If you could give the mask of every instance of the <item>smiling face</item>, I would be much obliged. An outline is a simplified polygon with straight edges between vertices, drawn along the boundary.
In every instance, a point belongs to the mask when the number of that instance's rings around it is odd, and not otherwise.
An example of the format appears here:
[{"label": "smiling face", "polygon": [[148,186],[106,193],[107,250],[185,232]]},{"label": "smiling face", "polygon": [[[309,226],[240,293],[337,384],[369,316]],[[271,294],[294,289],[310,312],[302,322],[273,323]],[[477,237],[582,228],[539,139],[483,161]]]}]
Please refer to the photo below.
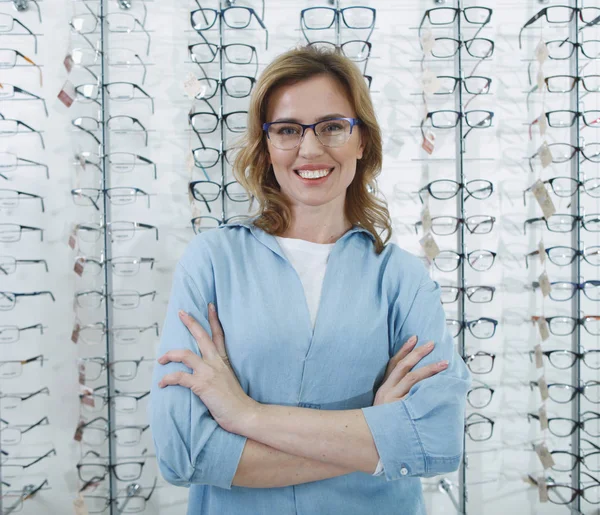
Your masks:
[{"label": "smiling face", "polygon": [[[277,148],[267,139],[270,162],[273,166],[274,174],[282,192],[291,202],[293,212],[297,217],[303,210],[318,208],[332,214],[344,215],[344,205],[347,187],[353,182],[356,171],[357,160],[363,156],[364,144],[361,140],[359,127],[355,126],[347,142],[341,147],[326,147],[320,143],[311,129],[307,129],[299,146],[290,150],[282,150]],[[269,99],[267,111],[267,122],[283,121],[310,124],[329,118],[356,118],[356,114],[343,88],[335,79],[328,75],[319,75],[297,83],[281,86],[274,90]],[[298,169],[328,171],[328,175],[320,179],[303,178],[297,173]]]}]

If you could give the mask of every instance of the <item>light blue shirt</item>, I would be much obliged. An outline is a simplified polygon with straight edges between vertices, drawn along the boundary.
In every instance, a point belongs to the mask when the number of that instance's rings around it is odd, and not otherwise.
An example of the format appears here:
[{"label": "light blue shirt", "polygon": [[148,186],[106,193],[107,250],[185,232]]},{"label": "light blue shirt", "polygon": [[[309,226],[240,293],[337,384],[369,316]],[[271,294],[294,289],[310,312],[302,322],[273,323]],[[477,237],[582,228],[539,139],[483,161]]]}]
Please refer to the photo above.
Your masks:
[{"label": "light blue shirt", "polygon": [[[158,355],[172,349],[188,348],[199,354],[197,344],[177,315],[179,309],[189,312],[212,335],[208,321],[208,302],[214,302],[224,331],[229,359],[245,393],[260,403],[332,410],[362,409],[386,472],[376,477],[362,472],[293,486],[261,489],[231,486],[247,438],[224,430],[217,424],[201,400],[188,389],[177,385],[159,389],[157,383],[167,372],[191,370],[181,363],[157,364],[153,376],[149,414],[158,463],[164,479],[175,485],[190,487],[188,515],[397,515],[425,515],[420,477],[429,477],[457,470],[462,457],[466,392],[470,385],[470,375],[446,327],[439,285],[430,278],[420,259],[389,242],[380,256],[375,253],[372,234],[356,225],[337,240],[330,254],[314,329],[311,325],[307,302],[299,277],[273,236],[254,226],[250,220],[201,233],[191,241],[176,268]],[[448,359],[448,369],[415,385],[404,400],[371,406],[390,359],[411,335],[418,335],[420,345],[432,339],[437,346],[416,367]]]}]

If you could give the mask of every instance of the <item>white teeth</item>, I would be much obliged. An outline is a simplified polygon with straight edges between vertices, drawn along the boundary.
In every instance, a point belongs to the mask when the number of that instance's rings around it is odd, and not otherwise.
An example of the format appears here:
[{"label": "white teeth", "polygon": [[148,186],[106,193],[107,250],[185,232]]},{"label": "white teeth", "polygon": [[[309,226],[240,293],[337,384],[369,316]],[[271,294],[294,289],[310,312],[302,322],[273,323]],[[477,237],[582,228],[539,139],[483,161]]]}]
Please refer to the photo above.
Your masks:
[{"label": "white teeth", "polygon": [[323,177],[327,176],[330,172],[330,170],[328,169],[322,169],[324,170],[319,170],[305,171],[305,170],[296,172],[303,178],[308,179],[314,179]]}]

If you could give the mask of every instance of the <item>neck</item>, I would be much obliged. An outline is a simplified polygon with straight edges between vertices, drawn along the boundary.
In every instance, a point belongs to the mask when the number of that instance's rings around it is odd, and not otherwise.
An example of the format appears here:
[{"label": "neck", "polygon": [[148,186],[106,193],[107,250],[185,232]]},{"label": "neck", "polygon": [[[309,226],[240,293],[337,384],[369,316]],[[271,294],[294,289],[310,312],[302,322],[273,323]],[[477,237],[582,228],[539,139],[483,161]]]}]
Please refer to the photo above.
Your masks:
[{"label": "neck", "polygon": [[293,212],[292,222],[287,230],[281,236],[287,238],[291,238],[300,239],[316,243],[327,244],[334,243],[352,228],[352,224],[344,216],[330,217],[322,217],[318,213],[312,216],[308,215],[297,216]]}]

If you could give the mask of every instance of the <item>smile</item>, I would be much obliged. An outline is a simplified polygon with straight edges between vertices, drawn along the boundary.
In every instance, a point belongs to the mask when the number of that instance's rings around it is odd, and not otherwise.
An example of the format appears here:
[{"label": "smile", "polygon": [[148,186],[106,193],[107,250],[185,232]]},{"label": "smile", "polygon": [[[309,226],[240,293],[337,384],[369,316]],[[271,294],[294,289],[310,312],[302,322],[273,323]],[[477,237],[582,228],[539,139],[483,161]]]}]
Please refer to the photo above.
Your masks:
[{"label": "smile", "polygon": [[297,175],[304,179],[317,179],[325,177],[329,175],[333,171],[333,167],[329,169],[313,170],[294,170]]}]

